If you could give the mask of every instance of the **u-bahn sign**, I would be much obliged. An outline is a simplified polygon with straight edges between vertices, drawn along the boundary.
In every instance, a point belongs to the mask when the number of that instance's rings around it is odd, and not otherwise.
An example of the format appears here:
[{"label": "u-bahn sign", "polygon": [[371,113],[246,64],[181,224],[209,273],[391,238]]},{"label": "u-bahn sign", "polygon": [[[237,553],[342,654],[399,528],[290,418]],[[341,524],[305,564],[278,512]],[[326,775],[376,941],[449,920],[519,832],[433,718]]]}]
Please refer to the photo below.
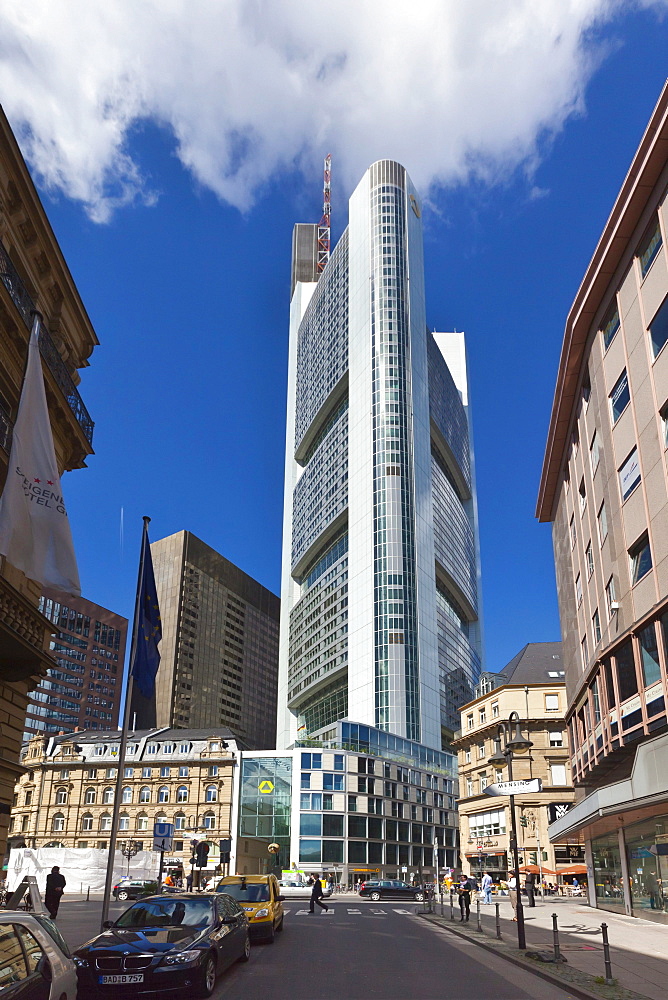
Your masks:
[{"label": "u-bahn sign", "polygon": [[502,796],[528,794],[536,793],[542,791],[542,780],[538,778],[533,779],[518,780],[503,782],[499,782],[488,785],[484,790],[485,794],[493,796]]}]

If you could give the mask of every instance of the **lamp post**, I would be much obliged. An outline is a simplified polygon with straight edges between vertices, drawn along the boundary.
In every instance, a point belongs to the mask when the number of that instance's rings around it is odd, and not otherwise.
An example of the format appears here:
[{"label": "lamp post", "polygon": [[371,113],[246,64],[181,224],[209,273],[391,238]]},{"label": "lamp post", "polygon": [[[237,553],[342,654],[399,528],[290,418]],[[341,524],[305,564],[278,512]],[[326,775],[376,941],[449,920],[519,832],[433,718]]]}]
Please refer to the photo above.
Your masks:
[{"label": "lamp post", "polygon": [[[490,764],[499,770],[507,764],[509,781],[513,780],[512,761],[532,749],[533,743],[522,735],[519,714],[514,711],[509,714],[508,720],[499,723],[495,740],[495,752],[489,760]],[[511,839],[510,844],[513,857],[514,872],[517,899],[516,914],[518,929],[518,947],[523,951],[526,947],[523,906],[521,897],[520,884],[519,859],[514,795],[510,794],[509,803],[511,823]]]},{"label": "lamp post", "polygon": [[121,850],[122,855],[127,859],[127,875],[129,879],[130,860],[139,852],[139,843],[133,840],[123,842]]}]

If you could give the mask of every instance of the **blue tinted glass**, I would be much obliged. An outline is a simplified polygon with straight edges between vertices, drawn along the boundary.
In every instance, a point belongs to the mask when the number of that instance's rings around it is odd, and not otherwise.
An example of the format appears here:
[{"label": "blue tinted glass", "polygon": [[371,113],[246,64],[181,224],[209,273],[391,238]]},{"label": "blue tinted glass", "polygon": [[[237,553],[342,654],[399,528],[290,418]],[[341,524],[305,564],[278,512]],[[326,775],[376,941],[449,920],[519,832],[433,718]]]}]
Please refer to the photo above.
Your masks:
[{"label": "blue tinted glass", "polygon": [[300,815],[300,834],[308,836],[320,836],[322,833],[322,815],[318,813],[310,813]]},{"label": "blue tinted glass", "polygon": [[660,308],[650,326],[650,334],[654,356],[656,357],[668,339],[668,297]]}]

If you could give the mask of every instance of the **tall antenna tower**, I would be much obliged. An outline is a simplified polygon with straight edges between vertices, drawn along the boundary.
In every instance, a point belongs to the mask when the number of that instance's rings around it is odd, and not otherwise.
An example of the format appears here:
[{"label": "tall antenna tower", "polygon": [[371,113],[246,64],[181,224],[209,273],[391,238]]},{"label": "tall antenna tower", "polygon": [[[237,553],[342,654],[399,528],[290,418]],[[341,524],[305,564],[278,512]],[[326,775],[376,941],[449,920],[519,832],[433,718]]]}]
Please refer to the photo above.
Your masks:
[{"label": "tall antenna tower", "polygon": [[317,261],[316,268],[318,274],[322,273],[330,257],[331,223],[331,154],[328,154],[324,161],[323,211],[322,217],[318,226],[317,243]]}]

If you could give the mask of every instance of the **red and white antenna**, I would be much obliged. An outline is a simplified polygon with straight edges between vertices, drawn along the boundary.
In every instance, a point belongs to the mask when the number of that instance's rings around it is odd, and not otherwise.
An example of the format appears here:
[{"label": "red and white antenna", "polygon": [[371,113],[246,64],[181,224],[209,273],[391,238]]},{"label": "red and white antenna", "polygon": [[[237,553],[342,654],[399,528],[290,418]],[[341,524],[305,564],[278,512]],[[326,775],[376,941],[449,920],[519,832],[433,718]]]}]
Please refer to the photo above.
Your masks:
[{"label": "red and white antenna", "polygon": [[331,154],[328,154],[324,161],[323,213],[322,217],[318,226],[317,243],[317,261],[316,268],[318,274],[322,273],[330,258],[331,218]]}]

